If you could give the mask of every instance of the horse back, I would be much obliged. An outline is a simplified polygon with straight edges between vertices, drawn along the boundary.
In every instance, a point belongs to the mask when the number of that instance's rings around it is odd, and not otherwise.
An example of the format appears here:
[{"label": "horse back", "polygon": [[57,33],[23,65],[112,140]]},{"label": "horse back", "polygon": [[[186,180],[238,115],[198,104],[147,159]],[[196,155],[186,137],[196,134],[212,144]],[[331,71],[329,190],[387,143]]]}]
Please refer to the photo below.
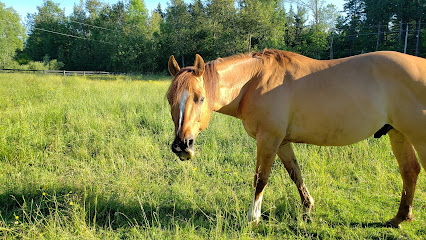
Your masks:
[{"label": "horse back", "polygon": [[[244,124],[251,135],[255,135],[258,128],[266,125],[273,131],[283,134],[288,141],[312,143],[319,145],[347,145],[364,139],[372,135],[387,123],[395,127],[405,128],[412,123],[407,116],[401,117],[401,107],[406,115],[422,114],[426,104],[426,60],[424,59],[394,52],[377,52],[336,60],[320,61],[302,57],[283,61],[279,64],[268,63],[269,65],[254,83],[247,94],[244,105],[241,109]],[[421,126],[422,122],[414,125]]]}]

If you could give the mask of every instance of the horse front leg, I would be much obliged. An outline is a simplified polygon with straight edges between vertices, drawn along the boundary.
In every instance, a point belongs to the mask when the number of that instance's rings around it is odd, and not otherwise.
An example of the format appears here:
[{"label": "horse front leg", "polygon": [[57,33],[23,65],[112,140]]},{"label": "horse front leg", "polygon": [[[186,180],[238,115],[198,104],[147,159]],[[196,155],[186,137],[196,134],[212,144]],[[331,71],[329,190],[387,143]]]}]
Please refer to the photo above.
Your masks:
[{"label": "horse front leg", "polygon": [[263,197],[263,193],[264,189],[267,184],[273,163],[276,154],[282,139],[276,136],[272,136],[261,132],[257,134],[256,138],[257,144],[257,156],[256,169],[254,177],[254,186],[255,190],[253,199],[252,204],[248,212],[248,222],[256,226],[259,222],[261,217],[261,206]]},{"label": "horse front leg", "polygon": [[302,203],[304,207],[304,217],[308,217],[310,213],[314,206],[314,200],[309,193],[305,185],[302,177],[301,172],[292,148],[291,143],[288,143],[281,145],[278,151],[278,155],[281,161],[285,167],[290,177],[295,184],[298,190]]}]

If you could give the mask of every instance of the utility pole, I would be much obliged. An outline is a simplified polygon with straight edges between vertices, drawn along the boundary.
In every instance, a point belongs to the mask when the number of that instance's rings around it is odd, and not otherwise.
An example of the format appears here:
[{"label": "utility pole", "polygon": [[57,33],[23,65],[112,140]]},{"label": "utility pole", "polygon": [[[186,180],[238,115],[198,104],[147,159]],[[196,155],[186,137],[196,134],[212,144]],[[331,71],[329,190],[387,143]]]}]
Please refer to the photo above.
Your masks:
[{"label": "utility pole", "polygon": [[421,25],[423,11],[422,10],[424,6],[424,4],[421,4],[419,8],[420,8],[419,15],[420,15],[419,19],[419,23],[417,32],[417,36],[416,47],[415,56],[418,56],[419,42],[420,37]]},{"label": "utility pole", "polygon": [[333,58],[333,42],[334,40],[333,33],[331,34],[331,38],[330,53],[330,60],[334,59]]},{"label": "utility pole", "polygon": [[417,38],[416,45],[415,56],[418,56],[419,42],[420,35],[421,25],[421,16],[420,14],[419,25],[418,24]]},{"label": "utility pole", "polygon": [[408,22],[406,25],[406,31],[405,40],[404,53],[408,52],[407,51],[407,47],[408,37],[408,32],[409,28],[408,27]]},{"label": "utility pole", "polygon": [[379,48],[380,36],[380,32],[381,22],[379,22],[378,26],[377,41],[376,46],[376,50],[377,52]]},{"label": "utility pole", "polygon": [[251,32],[248,36],[249,43],[248,48],[248,52],[252,51],[251,50],[252,38]]},{"label": "utility pole", "polygon": [[402,33],[403,29],[402,31],[403,28],[402,23],[402,18],[400,21],[399,39],[398,40],[398,49],[401,50],[401,45]]}]

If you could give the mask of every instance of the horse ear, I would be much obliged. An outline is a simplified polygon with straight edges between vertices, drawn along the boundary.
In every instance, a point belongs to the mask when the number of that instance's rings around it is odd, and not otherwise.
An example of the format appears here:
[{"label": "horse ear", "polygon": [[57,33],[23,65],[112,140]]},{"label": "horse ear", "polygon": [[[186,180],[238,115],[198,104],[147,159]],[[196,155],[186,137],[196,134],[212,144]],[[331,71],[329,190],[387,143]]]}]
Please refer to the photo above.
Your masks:
[{"label": "horse ear", "polygon": [[176,76],[176,75],[180,70],[180,68],[178,64],[173,55],[171,55],[168,62],[168,69],[170,73],[172,76]]},{"label": "horse ear", "polygon": [[195,58],[194,65],[194,75],[198,77],[202,76],[204,72],[205,68],[205,64],[203,58],[198,54],[197,53]]}]

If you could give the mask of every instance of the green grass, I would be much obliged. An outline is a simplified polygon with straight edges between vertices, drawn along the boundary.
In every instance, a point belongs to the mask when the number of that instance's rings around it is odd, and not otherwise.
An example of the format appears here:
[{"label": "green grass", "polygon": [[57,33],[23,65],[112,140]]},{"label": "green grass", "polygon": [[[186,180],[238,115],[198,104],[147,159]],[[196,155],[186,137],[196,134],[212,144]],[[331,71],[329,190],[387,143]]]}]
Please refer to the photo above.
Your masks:
[{"label": "green grass", "polygon": [[258,227],[252,228],[247,224],[246,215],[253,193],[252,184],[255,162],[255,143],[246,133],[237,119],[214,113],[210,126],[197,138],[197,155],[193,161],[180,162],[169,149],[173,137],[173,125],[164,95],[169,83],[169,78],[156,76],[140,77],[134,82],[132,77],[68,77],[21,74],[0,74],[0,237],[10,239],[256,239],[419,239],[426,237],[426,177],[423,169],[420,175],[414,205],[415,222],[402,224],[402,229],[385,228],[380,224],[391,218],[397,212],[402,185],[396,161],[392,154],[387,136],[380,139],[368,139],[349,147],[321,147],[299,144],[294,147],[306,184],[317,204],[311,222],[302,221],[299,194],[281,163],[276,161],[265,194],[262,208],[263,220]]}]

